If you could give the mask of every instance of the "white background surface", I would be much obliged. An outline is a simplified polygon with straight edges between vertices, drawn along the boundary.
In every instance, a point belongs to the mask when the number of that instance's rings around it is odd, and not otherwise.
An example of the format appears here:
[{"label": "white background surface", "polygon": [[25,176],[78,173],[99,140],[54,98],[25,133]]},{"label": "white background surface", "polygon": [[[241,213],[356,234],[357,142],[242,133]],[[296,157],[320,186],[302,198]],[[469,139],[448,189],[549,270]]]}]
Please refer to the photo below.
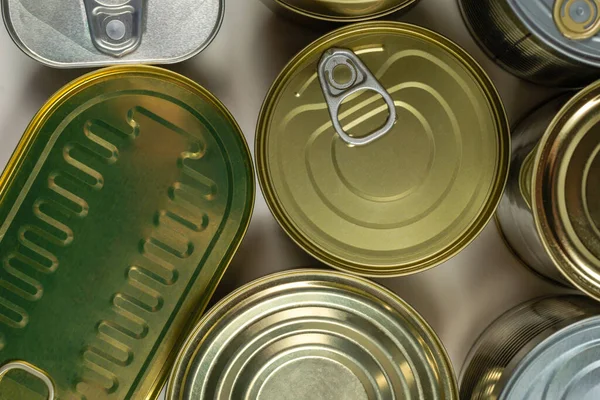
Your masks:
[{"label": "white background surface", "polygon": [[[490,223],[481,235],[468,248],[448,262],[432,270],[410,277],[378,281],[393,290],[417,309],[439,334],[449,353],[458,375],[466,354],[476,338],[489,323],[503,312],[523,301],[543,294],[559,292],[558,288],[539,279],[523,267],[505,247],[494,225]],[[314,29],[293,24],[275,15],[258,0],[226,0],[226,16],[220,33],[210,47],[194,59],[171,68],[197,81],[218,96],[231,111],[241,126],[250,145],[254,148],[255,126],[262,101],[271,83],[288,60],[298,51],[318,36]],[[31,118],[47,99],[64,84],[87,71],[81,70],[54,70],[38,64],[20,52],[4,30],[0,27],[0,169],[4,167]],[[218,297],[255,278],[281,270],[306,266],[317,266],[316,262],[291,242],[272,217],[257,186],[257,194],[255,212],[247,237],[217,292]],[[423,0],[401,19],[433,29],[447,36],[468,50],[485,68],[497,85],[505,104],[512,124],[545,99],[554,95],[555,91],[519,81],[493,64],[482,52],[470,37],[462,20],[455,0]]]}]

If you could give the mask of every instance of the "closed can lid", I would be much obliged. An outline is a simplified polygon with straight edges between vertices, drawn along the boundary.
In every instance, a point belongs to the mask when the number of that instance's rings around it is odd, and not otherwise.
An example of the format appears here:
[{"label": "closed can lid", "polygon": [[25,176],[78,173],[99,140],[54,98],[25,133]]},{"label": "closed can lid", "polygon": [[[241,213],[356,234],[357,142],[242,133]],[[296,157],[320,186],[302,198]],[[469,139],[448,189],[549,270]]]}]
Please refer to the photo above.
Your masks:
[{"label": "closed can lid", "polygon": [[168,385],[167,398],[173,400],[227,399],[286,400],[320,400],[415,399],[444,400],[459,399],[450,363],[441,343],[432,330],[414,310],[391,292],[369,281],[339,273],[311,270],[298,270],[265,277],[243,287],[223,300],[206,315],[192,333],[179,355]]},{"label": "closed can lid", "polygon": [[[59,91],[35,116],[0,179],[0,373],[0,392],[27,392],[43,383],[47,393],[62,399],[149,399],[157,397],[170,368],[172,351],[179,348],[206,305],[246,232],[252,212],[254,193],[253,167],[246,142],[233,117],[212,94],[188,79],[162,68],[135,66],[104,69],[83,76]],[[38,379],[12,379],[22,371]]]},{"label": "closed can lid", "polygon": [[600,67],[600,0],[501,0],[507,3],[517,17],[538,40],[568,58],[595,67]]},{"label": "closed can lid", "polygon": [[187,0],[165,1],[127,0],[112,1],[100,0],[0,0],[4,22],[13,40],[27,55],[46,65],[63,68],[104,66],[105,65],[146,63],[159,64],[180,62],[197,54],[207,46],[217,34],[223,18],[224,10],[223,0]]},{"label": "closed can lid", "polygon": [[309,17],[326,21],[339,22],[355,22],[382,17],[401,10],[414,4],[419,0],[364,0],[360,1],[350,0],[274,0],[279,4],[284,7],[295,12]]},{"label": "closed can lid", "polygon": [[580,92],[562,108],[545,133],[538,146],[534,167],[533,184],[533,211],[537,227],[543,243],[556,265],[566,278],[587,294],[600,300],[600,102],[600,82],[596,82]]},{"label": "closed can lid", "polygon": [[367,276],[397,276],[418,272],[443,262],[464,248],[483,229],[495,210],[506,182],[510,148],[509,128],[501,101],[492,83],[477,63],[462,49],[444,37],[421,27],[396,22],[370,22],[343,28],[321,38],[299,53],[288,65],[274,83],[265,101],[259,118],[256,145],[259,179],[268,204],[279,223],[297,243],[318,259],[338,269]]},{"label": "closed can lid", "polygon": [[600,334],[600,317],[594,317],[573,324],[554,333],[535,347],[518,363],[500,395],[498,400],[594,400],[600,398],[600,384],[598,364],[600,357],[600,345],[598,341]]}]

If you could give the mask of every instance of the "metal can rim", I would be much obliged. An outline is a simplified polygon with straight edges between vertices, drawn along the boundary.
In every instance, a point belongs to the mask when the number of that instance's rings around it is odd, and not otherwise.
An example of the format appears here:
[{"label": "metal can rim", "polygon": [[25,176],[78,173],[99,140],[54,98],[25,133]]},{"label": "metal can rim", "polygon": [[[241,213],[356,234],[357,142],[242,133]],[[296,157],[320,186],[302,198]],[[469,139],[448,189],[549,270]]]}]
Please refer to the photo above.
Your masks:
[{"label": "metal can rim", "polygon": [[[128,65],[133,66],[137,64],[156,64],[157,60],[144,60],[129,62],[114,63],[108,62],[74,63],[65,64],[61,63],[51,62],[40,57],[23,43],[14,32],[12,28],[12,21],[8,13],[8,0],[0,0],[0,10],[4,24],[9,36],[15,45],[25,54],[32,59],[42,64],[53,68],[62,69],[83,68],[104,67],[108,67],[112,65]],[[225,0],[219,0],[220,4],[219,16],[217,22],[214,27],[213,31],[206,41],[200,46],[190,53],[174,58],[160,61],[160,65],[166,65],[179,63],[189,59],[197,55],[210,46],[221,29],[224,20],[225,10]]]},{"label": "metal can rim", "polygon": [[[295,243],[308,253],[327,265],[340,271],[371,278],[388,278],[406,276],[433,268],[449,260],[470,244],[481,232],[491,220],[500,201],[508,179],[511,145],[509,121],[500,96],[490,77],[470,54],[452,40],[432,30],[416,25],[402,22],[382,21],[372,21],[355,24],[338,29],[321,37],[304,48],[285,66],[271,86],[262,105],[258,118],[255,142],[255,152],[258,179],[268,207],[280,226]],[[387,268],[354,263],[329,257],[326,249],[304,238],[295,224],[286,217],[282,206],[278,201],[267,170],[266,134],[275,105],[274,99],[279,95],[284,84],[293,74],[296,68],[312,53],[313,49],[343,37],[367,30],[386,30],[408,33],[429,40],[452,54],[471,71],[489,100],[495,116],[499,140],[499,161],[493,189],[488,196],[488,203],[479,214],[480,218],[472,225],[462,241],[458,241],[434,259],[427,259],[408,267],[394,266]]]},{"label": "metal can rim", "polygon": [[322,278],[342,278],[349,284],[354,284],[353,288],[370,290],[376,292],[380,298],[388,299],[400,306],[424,332],[434,348],[441,356],[443,363],[439,368],[445,372],[444,380],[450,382],[451,394],[451,399],[458,399],[458,386],[450,358],[441,340],[430,325],[410,304],[388,289],[365,278],[341,272],[315,269],[296,269],[276,273],[259,278],[235,290],[222,299],[205,314],[196,325],[186,340],[178,354],[167,383],[166,400],[182,400],[175,396],[180,389],[187,371],[187,364],[195,355],[197,351],[194,345],[203,327],[212,320],[216,323],[220,321],[222,317],[240,298],[272,287],[276,284],[289,283],[295,279],[310,277],[313,281]]},{"label": "metal can rim", "polygon": [[600,285],[596,284],[586,275],[578,272],[582,267],[576,264],[571,256],[557,243],[557,239],[553,234],[553,229],[548,222],[544,208],[544,200],[541,191],[543,183],[544,163],[545,155],[543,150],[553,138],[551,134],[562,127],[561,121],[567,114],[575,109],[577,103],[590,94],[600,91],[600,81],[596,81],[577,93],[563,106],[545,131],[537,147],[534,162],[532,188],[532,209],[536,230],[547,253],[559,271],[573,286],[594,299],[600,301]]},{"label": "metal can rim", "polygon": [[363,16],[353,17],[333,17],[309,12],[293,6],[282,0],[274,0],[278,5],[290,11],[306,17],[325,22],[344,23],[350,23],[361,22],[385,17],[415,5],[420,0],[406,0],[403,4],[390,7],[389,9]]},{"label": "metal can rim", "polygon": [[[55,111],[67,100],[82,90],[94,84],[97,80],[111,76],[134,73],[138,75],[151,76],[164,79],[182,86],[186,89],[203,97],[214,107],[218,109],[235,127],[239,134],[240,143],[244,148],[249,160],[249,176],[254,176],[254,166],[250,154],[250,149],[241,129],[232,114],[218,98],[209,91],[194,81],[175,72],[158,67],[139,65],[129,65],[104,68],[84,75],[65,85],[50,97],[30,122],[4,170],[0,175],[0,200],[12,180],[26,158],[28,150],[40,128]],[[231,247],[229,256],[224,259],[228,265],[240,246],[248,230],[255,204],[256,192],[256,183],[252,178],[248,183],[252,194],[246,212],[247,218],[243,219],[238,232],[239,238]],[[170,373],[170,368],[175,360],[175,354],[171,354],[154,381],[148,383],[148,390],[142,399],[149,400],[157,398]],[[219,276],[215,276],[215,282],[210,289],[210,298],[214,292],[226,269],[225,267]],[[179,345],[185,341],[187,330],[183,330],[176,340]],[[172,347],[177,350],[178,345]]]}]

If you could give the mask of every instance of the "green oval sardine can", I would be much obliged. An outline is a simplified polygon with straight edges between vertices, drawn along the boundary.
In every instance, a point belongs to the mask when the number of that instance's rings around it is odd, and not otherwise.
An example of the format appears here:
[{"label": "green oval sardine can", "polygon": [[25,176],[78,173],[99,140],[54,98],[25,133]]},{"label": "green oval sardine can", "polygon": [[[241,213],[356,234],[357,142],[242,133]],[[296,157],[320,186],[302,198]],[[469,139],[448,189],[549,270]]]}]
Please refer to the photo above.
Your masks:
[{"label": "green oval sardine can", "polygon": [[362,1],[346,0],[263,0],[263,2],[277,11],[281,11],[285,14],[296,19],[300,19],[334,23],[349,23],[369,20],[397,14],[407,10],[416,4],[420,0],[366,0]]},{"label": "green oval sardine can", "polygon": [[224,15],[224,0],[178,0],[174,1],[118,0],[0,0],[2,16],[9,34],[16,45],[26,54],[40,63],[56,68],[93,67],[126,64],[169,64],[183,61],[197,54],[207,47],[219,31]]},{"label": "green oval sardine can", "polygon": [[498,208],[497,217],[499,225],[508,245],[525,264],[537,272],[560,283],[575,286],[590,296],[600,300],[600,208],[599,204],[600,158],[598,154],[600,144],[599,125],[600,82],[596,82],[572,97],[563,96],[553,100],[539,108],[517,125],[513,133],[513,146],[510,175],[505,193]]},{"label": "green oval sardine can", "polygon": [[600,381],[598,377],[598,365],[600,361],[600,347],[598,341],[600,334],[600,304],[583,296],[562,296],[536,299],[523,304],[507,312],[488,327],[477,341],[467,358],[461,379],[460,400],[594,400],[600,398]]},{"label": "green oval sardine can", "polygon": [[600,0],[458,0],[463,16],[468,27],[481,48],[497,63],[512,74],[535,83],[551,86],[570,87],[582,87],[600,77]]},{"label": "green oval sardine can", "polygon": [[321,38],[302,51],[288,64],[270,89],[259,117],[256,141],[256,152],[259,180],[268,205],[277,220],[294,241],[319,260],[340,270],[366,276],[390,277],[415,273],[440,264],[456,254],[475,238],[493,215],[506,183],[510,149],[510,135],[504,108],[493,84],[476,62],[460,47],[436,33],[417,26],[394,22],[369,22],[343,28]]},{"label": "green oval sardine can", "polygon": [[[156,399],[169,371],[177,350],[199,318],[247,230],[254,199],[253,167],[245,139],[230,113],[212,94],[193,82],[177,74],[159,68],[134,66],[105,69],[83,76],[59,91],[33,118],[0,180],[0,392],[14,390],[34,399]],[[36,388],[42,397],[33,397]]]},{"label": "green oval sardine can", "polygon": [[450,362],[441,342],[422,318],[407,304],[391,292],[367,280],[340,273],[311,270],[295,270],[268,276],[247,285],[228,296],[205,315],[189,337],[179,355],[167,387],[167,400],[243,399],[264,400],[326,400],[409,399],[450,400],[459,398]]}]

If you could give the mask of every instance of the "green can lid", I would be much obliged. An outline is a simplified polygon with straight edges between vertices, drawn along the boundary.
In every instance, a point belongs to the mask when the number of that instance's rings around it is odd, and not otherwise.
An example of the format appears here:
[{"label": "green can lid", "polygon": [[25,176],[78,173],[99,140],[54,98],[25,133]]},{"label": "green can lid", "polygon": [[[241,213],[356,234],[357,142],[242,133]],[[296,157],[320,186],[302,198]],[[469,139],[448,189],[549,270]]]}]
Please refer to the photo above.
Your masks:
[{"label": "green can lid", "polygon": [[[121,67],[101,70],[79,78],[58,92],[35,116],[0,179],[0,327],[0,390],[44,392],[36,389],[14,387],[18,381],[43,383],[59,399],[137,399],[157,396],[170,368],[172,354],[206,305],[246,231],[253,207],[254,185],[251,157],[240,129],[224,106],[205,89],[178,74],[154,67]],[[32,379],[11,379],[19,370],[31,374]]]}]

